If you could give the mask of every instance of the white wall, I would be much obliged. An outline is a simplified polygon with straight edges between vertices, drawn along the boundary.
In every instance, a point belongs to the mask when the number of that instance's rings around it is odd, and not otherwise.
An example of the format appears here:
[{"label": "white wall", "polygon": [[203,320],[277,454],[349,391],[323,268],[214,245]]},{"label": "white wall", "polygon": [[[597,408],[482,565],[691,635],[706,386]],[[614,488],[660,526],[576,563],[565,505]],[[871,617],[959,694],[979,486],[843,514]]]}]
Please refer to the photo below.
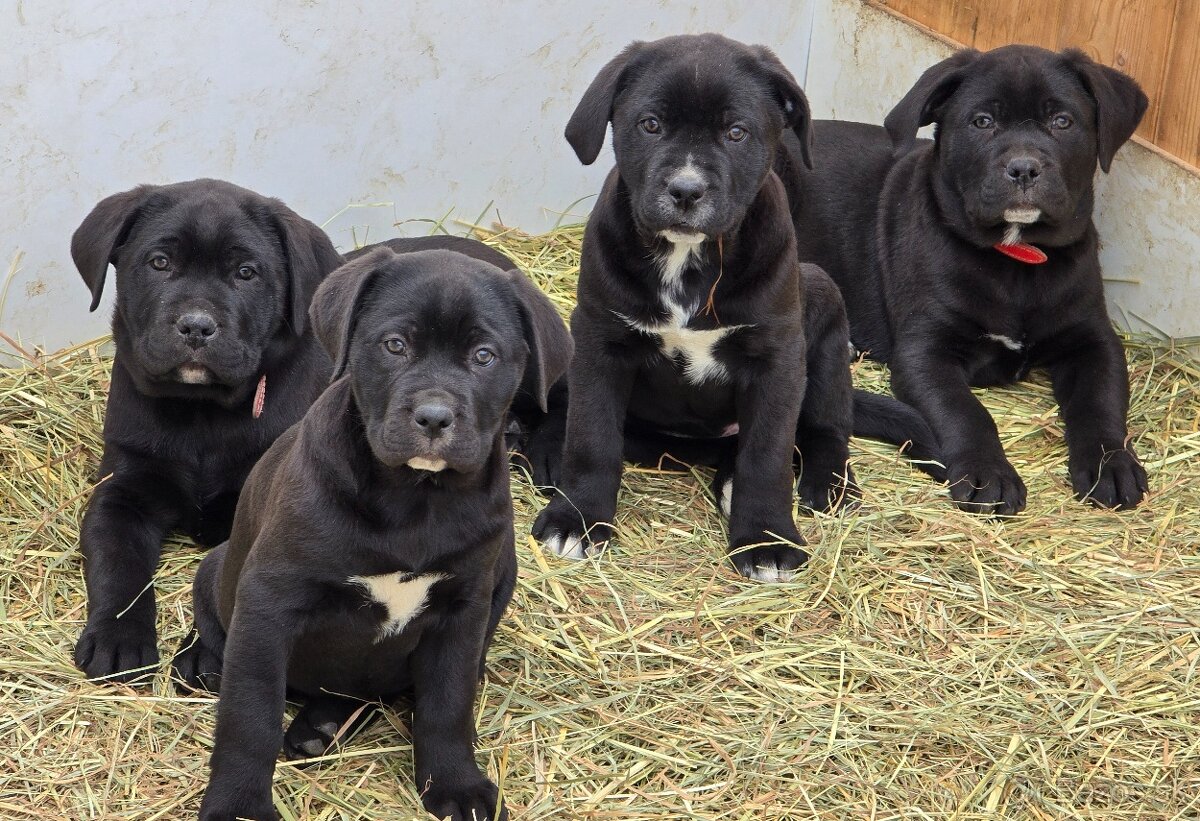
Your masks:
[{"label": "white wall", "polygon": [[[96,200],[139,183],[218,176],[280,198],[329,230],[339,248],[403,233],[426,233],[427,223],[393,223],[448,214],[473,221],[492,203],[486,218],[535,231],[551,226],[572,203],[595,193],[611,159],[605,154],[592,168],[581,167],[560,135],[575,102],[598,68],[630,40],[710,30],[774,47],[807,87],[817,115],[878,122],[924,68],[949,53],[948,47],[858,0],[802,0],[785,4],[709,0],[699,3],[530,0],[504,3],[355,0],[153,3],[137,0],[0,0],[0,331],[49,349],[104,333],[112,297],[94,315],[67,253],[70,234]],[[1200,179],[1141,147],[1129,144],[1119,153],[1111,174],[1098,180],[1098,221],[1111,310],[1124,324],[1183,337],[1200,334]],[[591,207],[586,199],[573,208],[577,220]]]},{"label": "white wall", "polygon": [[[87,314],[88,296],[68,257],[69,236],[96,200],[136,184],[216,176],[283,199],[300,213],[327,227],[339,248],[403,233],[428,233],[429,225],[395,222],[448,214],[474,221],[490,203],[505,223],[533,231],[550,227],[573,202],[596,192],[611,157],[583,169],[560,136],[575,102],[599,67],[631,40],[710,30],[773,46],[802,78],[816,0],[751,6],[732,0],[621,3],[538,1],[497,3],[362,0],[154,3],[131,0],[0,0],[0,329],[31,344],[53,347],[94,337],[106,329],[112,294],[95,314]],[[586,201],[575,207],[576,220],[590,207]],[[344,209],[362,203],[386,203],[377,207]]]},{"label": "white wall", "polygon": [[[1096,223],[1101,237],[1100,257],[1111,315],[1124,327],[1181,338],[1200,336],[1200,194],[1200,177],[1132,141],[1119,151],[1108,176],[1097,171]],[[927,67],[953,53],[950,47],[892,16],[855,0],[824,0],[816,13],[806,88],[816,116],[879,123],[894,103],[900,99]]]}]

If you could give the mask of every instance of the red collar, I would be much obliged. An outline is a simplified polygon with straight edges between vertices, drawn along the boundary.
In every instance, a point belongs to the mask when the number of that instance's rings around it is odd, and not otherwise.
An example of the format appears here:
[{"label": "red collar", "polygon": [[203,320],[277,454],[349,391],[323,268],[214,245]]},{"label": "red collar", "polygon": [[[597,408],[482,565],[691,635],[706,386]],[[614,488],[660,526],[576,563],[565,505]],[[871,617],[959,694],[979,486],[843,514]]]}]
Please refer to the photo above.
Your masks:
[{"label": "red collar", "polygon": [[995,250],[1011,258],[1027,264],[1035,265],[1045,263],[1049,257],[1040,249],[1027,243],[1008,244],[998,243],[993,246]]}]

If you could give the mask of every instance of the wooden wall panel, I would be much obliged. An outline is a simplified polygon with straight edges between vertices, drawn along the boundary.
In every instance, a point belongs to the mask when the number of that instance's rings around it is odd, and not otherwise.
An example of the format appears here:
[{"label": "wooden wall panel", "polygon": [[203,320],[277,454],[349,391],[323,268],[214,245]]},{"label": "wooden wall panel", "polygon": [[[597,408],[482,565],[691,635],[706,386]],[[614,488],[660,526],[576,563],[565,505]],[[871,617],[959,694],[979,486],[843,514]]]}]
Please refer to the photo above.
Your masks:
[{"label": "wooden wall panel", "polygon": [[1173,30],[1168,60],[1159,99],[1160,104],[1157,129],[1153,142],[1166,151],[1200,167],[1200,0],[1179,0],[1178,13]]},{"label": "wooden wall panel", "polygon": [[1138,80],[1150,98],[1150,106],[1137,135],[1186,162],[1200,166],[1200,0],[956,0],[866,0],[919,23],[959,44],[984,50],[1010,43],[1030,43],[1056,50],[1069,47],[1079,47],[1097,61],[1115,67]]},{"label": "wooden wall panel", "polygon": [[[1095,60],[1123,71],[1136,79],[1150,97],[1150,106],[1137,133],[1154,142],[1161,106],[1161,88],[1171,42],[1170,33],[1173,27],[1179,0],[1066,0],[1055,48],[1078,47]],[[1194,5],[1195,0],[1182,0],[1187,5]]]},{"label": "wooden wall panel", "polygon": [[[985,0],[959,0],[965,4],[973,6],[979,15],[973,46],[981,51],[1012,43],[1027,43],[1052,49],[1056,48],[1057,35],[1064,4],[1061,0],[1016,0],[998,3]],[[1002,13],[997,13],[997,8],[1003,9]]]}]

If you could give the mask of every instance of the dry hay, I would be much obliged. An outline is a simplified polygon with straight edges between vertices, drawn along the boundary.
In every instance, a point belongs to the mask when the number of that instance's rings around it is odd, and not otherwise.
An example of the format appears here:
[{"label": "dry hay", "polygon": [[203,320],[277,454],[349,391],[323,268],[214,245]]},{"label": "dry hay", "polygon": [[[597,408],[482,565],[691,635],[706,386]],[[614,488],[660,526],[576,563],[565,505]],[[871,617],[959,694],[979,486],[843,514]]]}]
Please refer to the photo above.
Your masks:
[{"label": "dry hay", "polygon": [[[1013,818],[1200,818],[1200,572],[1200,365],[1164,343],[1129,341],[1133,433],[1155,491],[1143,508],[1126,514],[1094,510],[1070,499],[1061,424],[1045,380],[981,394],[997,421],[1006,450],[1030,487],[1029,511],[1009,522],[988,521],[954,510],[944,492],[883,446],[856,440],[852,455],[866,498],[854,514],[800,519],[815,556],[796,584],[766,585],[741,580],[725,565],[721,522],[705,493],[706,476],[629,470],[622,488],[614,546],[599,560],[567,564],[526,539],[541,500],[521,478],[514,478],[521,576],[514,602],[498,633],[478,709],[480,759],[501,782],[517,817],[532,819]],[[163,672],[147,690],[83,682],[69,659],[85,613],[76,533],[96,465],[109,360],[92,344],[37,358],[34,367],[0,373],[0,610],[3,653],[0,710],[0,818],[193,818],[205,780],[216,702],[176,696]],[[420,819],[404,714],[391,711],[320,767],[277,766],[275,802],[284,819]],[[577,271],[580,229],[572,226],[538,238],[507,231],[488,240],[511,253],[566,312]],[[157,574],[163,659],[180,641],[190,616],[189,584],[201,553],[172,544]],[[858,384],[881,389],[886,376],[878,366],[858,364]]]}]

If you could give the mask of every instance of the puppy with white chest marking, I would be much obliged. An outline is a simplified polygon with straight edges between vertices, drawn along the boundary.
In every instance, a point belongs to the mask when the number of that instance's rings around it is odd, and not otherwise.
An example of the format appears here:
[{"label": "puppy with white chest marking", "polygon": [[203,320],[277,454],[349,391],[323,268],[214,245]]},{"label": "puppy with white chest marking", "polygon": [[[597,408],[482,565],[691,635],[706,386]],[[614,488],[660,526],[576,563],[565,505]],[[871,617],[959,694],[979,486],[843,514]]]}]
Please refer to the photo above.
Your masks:
[{"label": "puppy with white chest marking", "polygon": [[[536,482],[556,485],[559,491],[535,522],[533,534],[562,556],[581,557],[609,539],[623,457],[654,465],[664,456],[718,467],[713,493],[729,516],[729,548],[733,565],[744,576],[769,581],[788,580],[807,557],[792,516],[793,459],[800,469],[799,492],[804,505],[825,511],[856,491],[848,462],[848,441],[854,419],[846,317],[836,287],[818,267],[800,264],[786,196],[772,165],[782,133],[793,130],[801,147],[809,143],[808,103],[794,78],[769,50],[709,34],[634,43],[602,69],[583,96],[567,127],[566,137],[584,164],[596,160],[611,121],[616,159],[587,225],[572,329],[577,351],[570,368],[565,425],[544,425],[530,444]],[[915,422],[917,440],[924,426],[912,410],[879,396],[875,407]]]},{"label": "puppy with white chest marking", "polygon": [[[334,361],[334,380],[300,423],[285,433],[254,468],[239,503],[231,538],[203,560],[193,588],[198,637],[175,658],[175,676],[192,687],[219,687],[220,698],[210,780],[199,815],[204,820],[273,819],[271,776],[280,746],[292,759],[320,755],[364,701],[411,696],[416,785],[429,812],[458,821],[507,817],[496,788],[474,762],[473,702],[488,645],[515,586],[516,566],[505,422],[515,395],[522,390],[544,405],[548,387],[564,371],[572,349],[571,336],[549,301],[524,276],[458,253],[434,250],[397,254],[387,247],[357,254],[328,278],[312,300],[312,324]],[[306,699],[300,713],[282,734],[285,691]]]},{"label": "puppy with white chest marking", "polygon": [[[1015,44],[984,53],[967,49],[930,68],[887,116],[884,127],[848,122],[817,122],[815,132],[816,169],[806,168],[807,146],[789,141],[778,168],[788,188],[796,223],[814,228],[800,236],[800,255],[826,267],[844,293],[856,346],[890,365],[895,395],[919,409],[935,432],[954,501],[964,510],[1011,516],[1026,507],[1026,486],[1004,454],[995,424],[970,387],[1012,383],[1038,368],[1048,369],[1065,425],[1070,481],[1077,497],[1103,507],[1134,508],[1147,492],[1147,477],[1127,439],[1128,380],[1123,349],[1106,311],[1092,208],[1094,171],[1108,171],[1118,148],[1132,136],[1148,104],[1134,80],[1075,51],[1056,52]],[[936,122],[935,140],[916,140],[918,127]]]}]

